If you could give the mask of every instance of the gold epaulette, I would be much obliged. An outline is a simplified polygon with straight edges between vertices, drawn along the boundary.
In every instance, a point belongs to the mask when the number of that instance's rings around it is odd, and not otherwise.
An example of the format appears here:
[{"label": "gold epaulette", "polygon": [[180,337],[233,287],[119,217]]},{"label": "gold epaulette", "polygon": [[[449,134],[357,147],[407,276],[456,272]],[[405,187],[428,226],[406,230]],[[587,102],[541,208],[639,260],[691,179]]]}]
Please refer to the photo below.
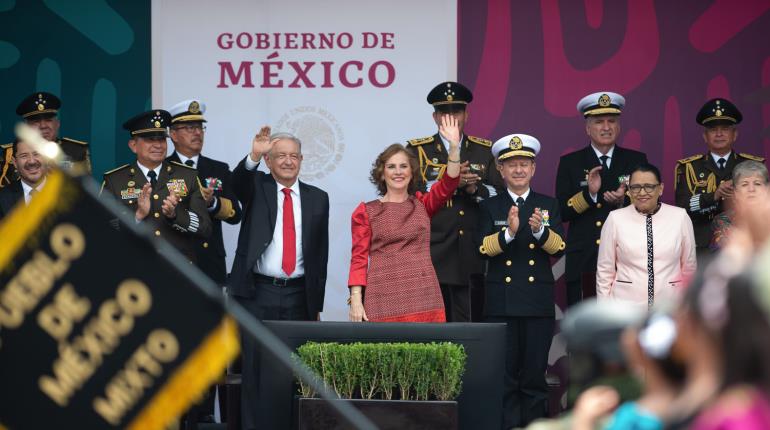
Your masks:
[{"label": "gold epaulette", "polygon": [[59,140],[64,141],[65,141],[69,143],[72,143],[84,146],[88,146],[88,144],[87,142],[74,139],[66,137],[63,137]]},{"label": "gold epaulette", "polygon": [[120,166],[104,173],[103,175],[106,176],[123,169],[130,166],[130,164],[127,164]]},{"label": "gold epaulette", "polygon": [[6,143],[8,144],[4,144],[0,145],[0,149],[5,150],[6,150],[12,147],[13,145],[13,143]]},{"label": "gold epaulette", "polygon": [[433,142],[434,140],[434,136],[430,136],[428,137],[418,138],[409,140],[407,141],[408,145],[413,146],[417,146]]},{"label": "gold epaulette", "polygon": [[487,147],[491,147],[493,143],[492,141],[485,139],[468,135],[468,140],[474,143]]},{"label": "gold epaulette", "polygon": [[760,162],[764,162],[766,158],[744,153],[739,153],[738,155],[742,157],[747,159],[756,161]]},{"label": "gold epaulette", "polygon": [[693,161],[697,160],[705,156],[702,154],[698,154],[690,157],[688,157],[684,159],[678,160],[678,163],[682,164],[686,164]]},{"label": "gold epaulette", "polygon": [[175,165],[187,168],[187,169],[196,170],[195,168],[179,162],[172,160],[169,162]]}]

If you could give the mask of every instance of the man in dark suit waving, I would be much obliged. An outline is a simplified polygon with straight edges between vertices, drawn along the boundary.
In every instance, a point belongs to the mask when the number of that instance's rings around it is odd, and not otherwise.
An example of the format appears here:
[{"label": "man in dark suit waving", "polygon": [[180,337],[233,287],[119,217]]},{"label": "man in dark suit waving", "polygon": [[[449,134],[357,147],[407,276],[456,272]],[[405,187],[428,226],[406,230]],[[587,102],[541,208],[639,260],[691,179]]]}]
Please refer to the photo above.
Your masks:
[{"label": "man in dark suit waving", "polygon": [[585,127],[590,143],[584,148],[562,156],[557,170],[556,187],[556,197],[559,202],[563,220],[570,223],[566,245],[566,263],[567,303],[569,307],[583,299],[583,291],[595,296],[595,276],[601,228],[610,211],[625,205],[627,178],[633,168],[647,160],[644,153],[616,146],[620,133],[620,116],[625,104],[624,96],[611,92],[599,92],[588,95],[579,101],[577,109],[585,118]]},{"label": "man in dark suit waving", "polygon": [[[236,196],[243,205],[243,218],[229,283],[233,296],[259,320],[316,320],[322,310],[327,276],[329,199],[326,192],[298,180],[302,157],[300,140],[289,133],[278,133],[271,136],[269,127],[263,127],[253,140],[250,153],[238,164],[233,173],[233,184]],[[255,408],[259,401],[258,383],[258,366],[255,342],[248,336],[242,336],[243,371],[242,376],[242,417],[244,429],[258,428],[258,423]],[[262,158],[271,174],[256,170]]]}]

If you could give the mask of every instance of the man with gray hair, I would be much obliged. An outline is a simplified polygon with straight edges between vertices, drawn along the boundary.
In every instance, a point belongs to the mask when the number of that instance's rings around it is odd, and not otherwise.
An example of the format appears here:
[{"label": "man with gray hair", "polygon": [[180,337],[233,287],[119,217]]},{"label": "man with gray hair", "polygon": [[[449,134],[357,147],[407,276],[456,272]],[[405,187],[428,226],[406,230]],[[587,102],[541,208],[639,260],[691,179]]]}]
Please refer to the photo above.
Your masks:
[{"label": "man with gray hair", "polygon": [[[253,139],[250,152],[233,171],[233,185],[235,193],[243,208],[243,219],[229,282],[230,290],[235,299],[260,320],[317,320],[322,310],[327,276],[329,199],[326,192],[298,180],[302,158],[300,139],[287,133],[270,134],[270,127],[264,126]],[[256,429],[259,423],[256,408],[260,401],[257,344],[248,336],[242,336],[242,429]],[[269,174],[256,170],[262,159],[269,170]]]}]

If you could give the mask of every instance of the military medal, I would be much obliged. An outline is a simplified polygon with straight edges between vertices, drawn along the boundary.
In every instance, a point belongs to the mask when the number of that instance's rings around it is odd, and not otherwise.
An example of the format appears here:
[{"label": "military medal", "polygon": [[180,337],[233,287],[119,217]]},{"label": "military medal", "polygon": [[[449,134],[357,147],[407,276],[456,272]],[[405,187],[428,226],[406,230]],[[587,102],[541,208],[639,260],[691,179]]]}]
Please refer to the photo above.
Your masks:
[{"label": "military medal", "polygon": [[222,189],[222,182],[220,179],[213,177],[207,177],[205,180],[205,184],[207,188],[211,188],[213,184],[213,190],[217,191],[221,191]]},{"label": "military medal", "polygon": [[620,175],[618,178],[618,183],[628,185],[628,184],[630,180],[630,175]]},{"label": "military medal", "polygon": [[135,199],[139,198],[140,196],[140,190],[138,190],[132,186],[129,186],[129,188],[120,191],[121,197],[122,200]]},{"label": "military medal", "polygon": [[550,215],[548,210],[542,209],[541,212],[542,218],[543,220],[542,225],[545,226],[550,226]]},{"label": "military medal", "polygon": [[173,192],[182,197],[188,195],[188,189],[186,183],[183,179],[172,179],[167,182],[167,187],[169,190],[169,192]]},{"label": "military medal", "polygon": [[580,186],[587,186],[588,184],[588,175],[589,171],[586,169],[584,169],[585,176],[583,181],[580,182]]}]

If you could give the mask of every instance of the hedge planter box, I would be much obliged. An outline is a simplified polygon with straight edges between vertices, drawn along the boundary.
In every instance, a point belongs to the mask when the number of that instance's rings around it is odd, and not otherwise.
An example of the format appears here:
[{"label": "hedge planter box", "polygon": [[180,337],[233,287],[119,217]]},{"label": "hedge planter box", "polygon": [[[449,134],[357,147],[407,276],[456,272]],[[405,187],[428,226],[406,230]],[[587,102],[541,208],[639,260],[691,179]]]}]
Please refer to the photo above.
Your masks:
[{"label": "hedge planter box", "polygon": [[[456,401],[433,401],[352,399],[350,400],[335,400],[349,403],[358,409],[376,425],[381,430],[396,430],[429,429],[454,430],[458,428],[458,414]],[[314,398],[295,397],[294,412],[294,430],[353,429],[324,400]]]}]

